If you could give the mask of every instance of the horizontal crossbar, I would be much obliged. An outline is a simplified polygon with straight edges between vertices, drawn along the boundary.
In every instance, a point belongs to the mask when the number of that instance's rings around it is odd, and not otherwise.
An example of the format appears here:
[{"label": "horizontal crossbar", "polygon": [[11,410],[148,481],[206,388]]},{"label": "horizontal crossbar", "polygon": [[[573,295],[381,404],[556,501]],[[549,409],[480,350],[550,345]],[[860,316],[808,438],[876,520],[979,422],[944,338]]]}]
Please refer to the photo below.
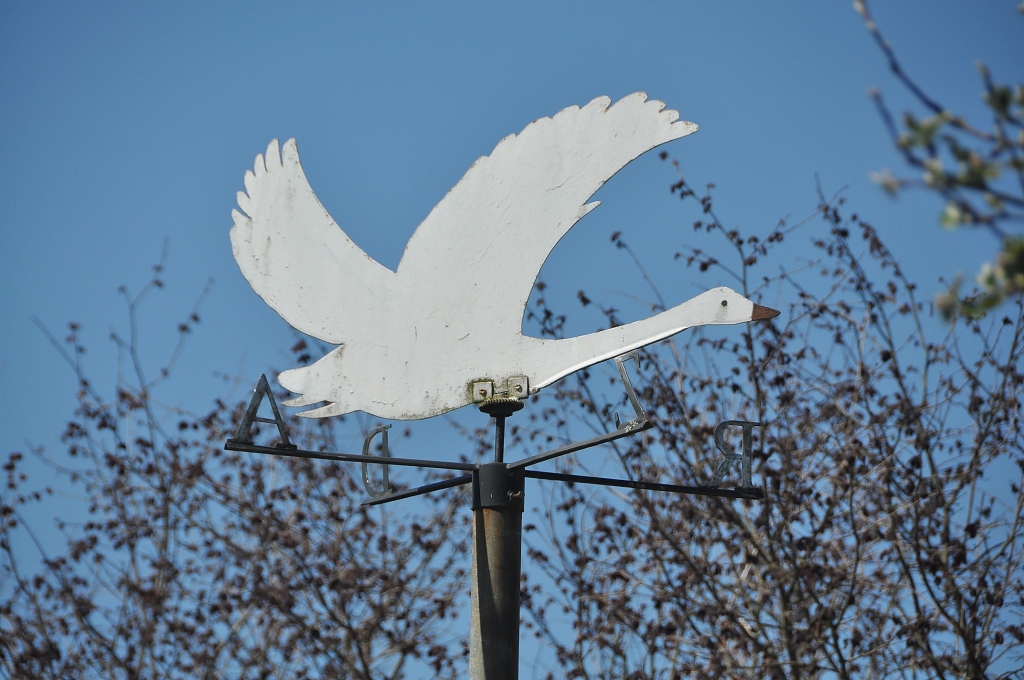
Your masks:
[{"label": "horizontal crossbar", "polygon": [[361,502],[361,506],[372,506],[428,493],[469,483],[473,480],[473,474],[469,474],[453,478],[394,493],[370,498]]},{"label": "horizontal crossbar", "polygon": [[553,473],[530,470],[524,472],[525,477],[545,480],[608,486],[677,493],[754,500],[763,500],[764,494],[762,490],[758,488],[721,489],[712,487],[690,486],[641,481],[615,479],[559,473]]},{"label": "horizontal crossbar", "polygon": [[509,468],[522,468],[557,457],[617,440],[626,436],[647,430],[654,426],[651,422],[645,420],[643,423],[619,429],[614,432],[602,435],[589,439],[573,443],[542,453],[519,460],[509,464]]},{"label": "horizontal crossbar", "polygon": [[312,459],[331,460],[345,462],[354,462],[426,468],[447,469],[469,471],[476,469],[477,465],[469,463],[402,458],[328,452],[317,452],[291,448],[263,446],[231,439],[225,443],[225,450]]}]

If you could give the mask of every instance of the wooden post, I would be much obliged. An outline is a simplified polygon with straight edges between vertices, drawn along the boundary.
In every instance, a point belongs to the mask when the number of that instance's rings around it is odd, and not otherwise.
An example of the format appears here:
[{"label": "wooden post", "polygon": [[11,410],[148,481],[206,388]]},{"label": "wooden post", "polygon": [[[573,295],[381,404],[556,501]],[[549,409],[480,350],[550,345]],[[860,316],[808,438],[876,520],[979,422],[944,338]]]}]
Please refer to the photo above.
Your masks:
[{"label": "wooden post", "polygon": [[496,399],[482,405],[481,410],[495,417],[495,462],[480,465],[473,475],[473,532],[470,655],[470,680],[518,680],[519,644],[522,516],[524,507],[524,474],[522,469],[510,469],[503,459],[505,417],[522,408],[522,403],[516,400]]},{"label": "wooden post", "polygon": [[522,509],[513,507],[498,508],[479,508],[474,510],[470,676],[471,680],[514,680],[518,678],[519,650],[521,543]]}]

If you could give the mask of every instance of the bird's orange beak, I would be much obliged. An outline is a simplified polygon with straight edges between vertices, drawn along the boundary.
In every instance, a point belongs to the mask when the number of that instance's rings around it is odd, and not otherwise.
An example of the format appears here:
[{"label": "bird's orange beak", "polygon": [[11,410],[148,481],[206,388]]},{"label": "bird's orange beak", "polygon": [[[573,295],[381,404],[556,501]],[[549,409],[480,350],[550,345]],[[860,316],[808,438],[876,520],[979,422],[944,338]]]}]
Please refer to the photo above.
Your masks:
[{"label": "bird's orange beak", "polygon": [[775,309],[757,304],[754,304],[754,307],[751,319],[753,321],[765,320],[773,318],[779,315],[780,311]]}]

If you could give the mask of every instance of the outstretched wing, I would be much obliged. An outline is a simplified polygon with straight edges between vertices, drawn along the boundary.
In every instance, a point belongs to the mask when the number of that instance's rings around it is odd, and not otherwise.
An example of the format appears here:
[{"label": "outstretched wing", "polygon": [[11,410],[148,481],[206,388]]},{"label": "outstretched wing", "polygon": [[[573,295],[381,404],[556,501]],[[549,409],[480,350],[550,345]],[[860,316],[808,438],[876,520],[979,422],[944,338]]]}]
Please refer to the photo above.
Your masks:
[{"label": "outstretched wing", "polygon": [[[486,330],[482,335],[520,333],[524,309],[540,269],[557,241],[597,203],[585,203],[606,181],[628,163],[654,147],[697,131],[697,125],[677,121],[678,113],[638,92],[611,104],[609,97],[597,98],[582,108],[570,107],[549,118],[543,118],[501,141],[489,156],[480,158],[419,226],[409,242],[397,271],[404,293],[412,285],[436,295],[427,303],[449,323],[465,329]],[[425,285],[443,278],[446,285]]]},{"label": "outstretched wing", "polygon": [[280,151],[276,138],[269,145],[265,156],[256,157],[253,171],[246,172],[244,180],[247,193],[239,192],[237,198],[240,211],[232,210],[234,225],[230,233],[235,258],[243,274],[255,291],[292,326],[303,332],[330,343],[344,343],[348,331],[372,323],[380,313],[380,303],[394,282],[395,274],[371,258],[347,237],[322,206],[309,185],[300,164],[295,139],[288,140]]}]

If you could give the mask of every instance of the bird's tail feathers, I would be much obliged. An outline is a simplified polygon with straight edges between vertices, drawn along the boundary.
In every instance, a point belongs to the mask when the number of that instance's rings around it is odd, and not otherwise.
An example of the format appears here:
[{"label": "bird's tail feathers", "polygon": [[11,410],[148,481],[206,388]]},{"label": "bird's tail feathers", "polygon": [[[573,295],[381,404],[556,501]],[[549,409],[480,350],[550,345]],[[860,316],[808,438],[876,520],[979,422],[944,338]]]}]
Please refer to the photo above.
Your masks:
[{"label": "bird's tail feathers", "polygon": [[306,391],[306,387],[309,382],[310,372],[310,367],[302,367],[284,371],[279,375],[278,380],[279,384],[286,389],[300,396],[283,401],[284,404],[293,407],[302,407],[324,401],[324,397],[319,397],[312,393]]}]

